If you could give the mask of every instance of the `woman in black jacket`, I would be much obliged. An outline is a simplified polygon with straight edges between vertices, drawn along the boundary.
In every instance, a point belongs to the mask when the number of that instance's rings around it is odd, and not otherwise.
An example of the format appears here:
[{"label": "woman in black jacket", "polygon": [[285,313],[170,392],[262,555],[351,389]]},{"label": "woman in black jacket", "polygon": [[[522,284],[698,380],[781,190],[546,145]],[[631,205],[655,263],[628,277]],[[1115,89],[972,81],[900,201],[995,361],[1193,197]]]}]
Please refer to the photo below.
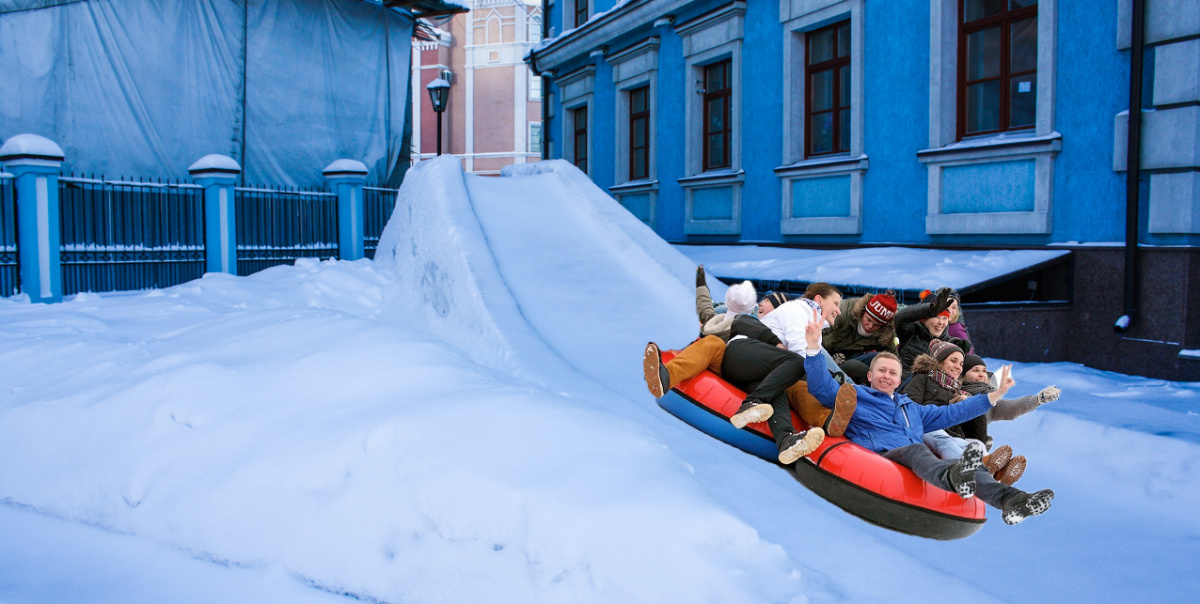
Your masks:
[{"label": "woman in black jacket", "polygon": [[952,343],[965,351],[971,347],[970,342],[949,336],[946,331],[949,323],[949,314],[948,310],[952,296],[952,290],[948,288],[940,288],[933,299],[904,307],[895,314],[895,320],[897,336],[899,340],[898,351],[902,367],[902,379],[906,380],[912,376],[912,363],[920,355],[926,352],[931,341],[936,339]]}]

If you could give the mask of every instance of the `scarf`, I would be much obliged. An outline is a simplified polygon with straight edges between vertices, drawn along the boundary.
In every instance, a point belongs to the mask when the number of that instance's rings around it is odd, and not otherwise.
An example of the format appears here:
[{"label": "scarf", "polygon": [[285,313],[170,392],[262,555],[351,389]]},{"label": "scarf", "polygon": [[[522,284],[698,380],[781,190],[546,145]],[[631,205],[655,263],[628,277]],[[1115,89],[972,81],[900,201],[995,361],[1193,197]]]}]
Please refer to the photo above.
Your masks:
[{"label": "scarf", "polygon": [[989,393],[997,389],[987,382],[962,382],[962,390],[972,395],[975,395],[983,393]]},{"label": "scarf", "polygon": [[952,378],[946,373],[940,369],[935,369],[927,372],[927,375],[935,381],[940,386],[951,392],[951,398],[958,394],[963,393],[956,378]]}]

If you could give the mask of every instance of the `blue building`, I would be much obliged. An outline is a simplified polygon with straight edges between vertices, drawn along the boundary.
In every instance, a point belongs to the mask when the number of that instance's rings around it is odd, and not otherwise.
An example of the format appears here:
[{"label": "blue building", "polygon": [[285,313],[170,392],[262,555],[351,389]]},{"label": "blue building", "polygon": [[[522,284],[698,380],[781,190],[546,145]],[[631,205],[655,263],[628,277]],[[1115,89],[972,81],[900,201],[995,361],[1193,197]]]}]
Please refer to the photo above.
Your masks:
[{"label": "blue building", "polygon": [[[1004,249],[1053,245],[1071,251],[1064,262],[963,295],[973,335],[989,355],[1028,361],[1074,361],[1106,369],[1181,379],[1200,379],[1200,212],[1200,4],[1192,0],[927,0],[546,0],[547,41],[528,58],[532,68],[546,78],[545,154],[571,161],[669,242],[763,244],[808,247],[903,245],[925,247]],[[1140,157],[1131,175],[1126,169],[1130,157]],[[1129,107],[1141,107],[1130,124]]]}]

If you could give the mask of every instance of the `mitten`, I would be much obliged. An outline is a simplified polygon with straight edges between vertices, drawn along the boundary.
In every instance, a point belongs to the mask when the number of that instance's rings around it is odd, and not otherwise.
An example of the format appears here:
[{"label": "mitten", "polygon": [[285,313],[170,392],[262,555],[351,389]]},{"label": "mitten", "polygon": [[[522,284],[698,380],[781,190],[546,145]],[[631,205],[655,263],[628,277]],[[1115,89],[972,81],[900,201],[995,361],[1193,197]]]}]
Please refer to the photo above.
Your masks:
[{"label": "mitten", "polygon": [[1061,390],[1055,386],[1051,385],[1040,391],[1038,395],[1038,400],[1039,404],[1043,404],[1057,400],[1061,394]]},{"label": "mitten", "polygon": [[836,364],[840,365],[845,362],[846,358],[844,353],[838,352],[831,355]]},{"label": "mitten", "polygon": [[706,286],[706,282],[705,273],[703,265],[697,266],[696,277],[696,286],[697,288]]}]

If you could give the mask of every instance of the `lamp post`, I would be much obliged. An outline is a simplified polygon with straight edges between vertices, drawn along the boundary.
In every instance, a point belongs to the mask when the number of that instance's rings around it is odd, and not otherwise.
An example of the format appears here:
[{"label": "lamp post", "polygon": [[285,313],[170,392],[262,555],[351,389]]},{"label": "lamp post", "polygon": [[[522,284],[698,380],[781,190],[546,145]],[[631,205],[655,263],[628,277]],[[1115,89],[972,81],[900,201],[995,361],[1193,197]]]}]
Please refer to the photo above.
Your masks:
[{"label": "lamp post", "polygon": [[437,155],[442,155],[442,115],[446,108],[449,94],[450,84],[446,79],[438,78],[428,83],[427,88],[431,101],[433,109],[437,114]]}]

